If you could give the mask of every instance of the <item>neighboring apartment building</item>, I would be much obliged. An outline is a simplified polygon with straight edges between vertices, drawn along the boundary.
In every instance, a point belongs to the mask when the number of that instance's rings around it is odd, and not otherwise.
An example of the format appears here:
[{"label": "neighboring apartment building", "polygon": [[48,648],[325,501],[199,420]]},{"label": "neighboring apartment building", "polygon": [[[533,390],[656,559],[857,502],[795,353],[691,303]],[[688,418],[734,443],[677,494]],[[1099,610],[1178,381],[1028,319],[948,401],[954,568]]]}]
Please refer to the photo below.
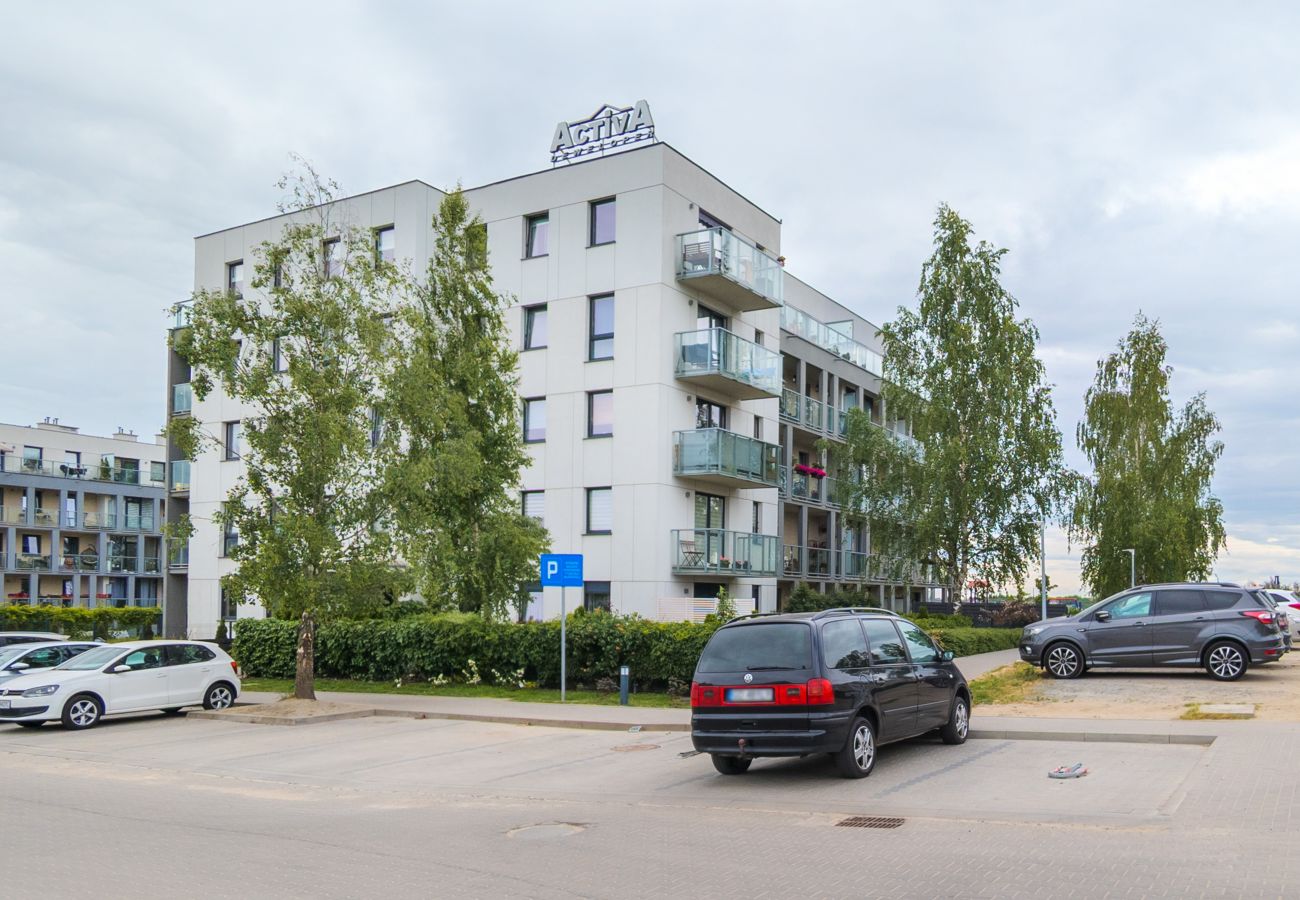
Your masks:
[{"label": "neighboring apartment building", "polygon": [[[705,614],[724,585],[744,609],[772,610],[798,580],[869,582],[866,538],[842,528],[830,478],[818,477],[816,439],[837,439],[843,410],[864,407],[879,421],[879,358],[875,327],[784,272],[779,221],[665,143],[654,144],[465,190],[470,204],[486,223],[494,287],[516,301],[507,316],[520,357],[520,420],[532,463],[523,476],[521,508],[545,522],[555,552],[584,554],[586,587],[568,603],[676,620]],[[218,534],[210,519],[239,475],[238,424],[245,410],[220,393],[192,401],[185,361],[170,355],[170,414],[200,416],[209,432],[229,438],[189,464],[170,449],[172,513],[190,512],[195,527],[186,564],[169,568],[167,595],[168,632],[210,637],[220,619],[257,612],[230,608],[222,599],[218,578],[233,566],[222,551],[238,536]],[[415,181],[336,201],[350,222],[375,230],[377,252],[406,260],[422,272],[432,248],[431,218],[444,194]],[[276,236],[286,217],[277,217],[199,237],[195,249],[195,288],[242,290],[258,245]],[[536,592],[532,615],[558,616],[559,589]],[[875,582],[882,600],[898,595],[897,588]]]},{"label": "neighboring apartment building", "polygon": [[166,448],[161,436],[153,443],[140,442],[134,433],[120,431],[111,437],[85,435],[51,418],[32,426],[0,424],[0,569],[3,573],[3,603],[52,604],[92,608],[99,606],[157,606],[161,602]]}]

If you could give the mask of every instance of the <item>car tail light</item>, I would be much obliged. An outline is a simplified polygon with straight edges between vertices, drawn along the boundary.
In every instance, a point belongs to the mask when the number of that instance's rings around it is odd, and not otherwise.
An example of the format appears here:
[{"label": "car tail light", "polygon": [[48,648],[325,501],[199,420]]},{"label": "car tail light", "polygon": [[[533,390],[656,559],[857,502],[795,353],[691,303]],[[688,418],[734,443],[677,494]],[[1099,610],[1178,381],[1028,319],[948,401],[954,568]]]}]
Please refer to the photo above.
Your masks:
[{"label": "car tail light", "polygon": [[1287,604],[1292,608],[1300,610],[1300,602],[1294,602]]},{"label": "car tail light", "polygon": [[823,678],[810,680],[807,684],[807,705],[820,705],[831,704],[834,700],[832,683],[828,680]]},{"label": "car tail light", "polygon": [[237,677],[239,673],[238,667],[238,663],[232,659],[230,664],[231,664],[232,671]]},{"label": "car tail light", "polygon": [[1242,610],[1241,614],[1255,619],[1264,624],[1273,624],[1275,620],[1275,616],[1272,611],[1264,610]]},{"label": "car tail light", "polygon": [[713,686],[706,686],[693,682],[691,688],[691,707],[721,706],[724,693],[724,688]]}]

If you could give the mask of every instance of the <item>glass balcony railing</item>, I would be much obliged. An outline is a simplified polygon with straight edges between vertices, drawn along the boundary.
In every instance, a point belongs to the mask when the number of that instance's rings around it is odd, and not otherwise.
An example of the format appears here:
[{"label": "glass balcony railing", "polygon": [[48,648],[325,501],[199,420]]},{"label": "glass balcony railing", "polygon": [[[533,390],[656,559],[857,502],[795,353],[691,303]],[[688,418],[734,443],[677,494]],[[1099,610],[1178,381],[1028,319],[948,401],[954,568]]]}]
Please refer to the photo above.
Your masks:
[{"label": "glass balcony railing", "polygon": [[777,259],[751,242],[726,229],[718,227],[678,235],[679,260],[678,279],[694,280],[700,289],[717,295],[743,311],[780,307],[783,303],[783,267]]},{"label": "glass balcony railing", "polygon": [[99,556],[94,553],[81,553],[79,554],[66,554],[61,557],[60,568],[66,571],[97,571],[99,566]]},{"label": "glass balcony railing", "polygon": [[797,465],[791,470],[783,468],[781,480],[782,491],[788,498],[810,503],[830,505],[839,505],[836,496],[836,480],[831,476],[815,474],[826,470],[814,466]]},{"label": "glass balcony railing", "polygon": [[802,338],[878,377],[883,377],[883,360],[881,354],[828,326],[795,307],[783,306],[781,313],[781,328]]},{"label": "glass balcony railing", "polygon": [[193,396],[191,384],[187,383],[180,383],[173,386],[173,394],[172,415],[186,414],[190,413],[192,409]]},{"label": "glass balcony railing", "polygon": [[58,511],[38,508],[30,511],[29,524],[46,527],[57,527],[60,519]]},{"label": "glass balcony railing", "polygon": [[190,473],[191,463],[187,460],[173,460],[170,465],[171,471],[170,489],[174,492],[187,492],[190,488]]},{"label": "glass balcony railing", "polygon": [[142,572],[146,574],[159,574],[161,571],[161,562],[159,557],[155,556],[147,556],[142,558]]},{"label": "glass balcony railing", "polygon": [[51,570],[51,556],[25,553],[19,553],[15,555],[15,568],[19,570]]},{"label": "glass balcony railing", "polygon": [[805,396],[803,400],[803,410],[802,421],[804,425],[813,430],[824,430],[826,405],[818,400]]},{"label": "glass balcony railing", "polygon": [[143,472],[136,464],[118,465],[109,460],[88,463],[72,462],[59,462],[35,459],[25,459],[8,454],[0,455],[0,470],[6,473],[48,476],[81,480],[102,481],[135,485],[162,486],[162,482],[154,478],[152,469]]},{"label": "glass balcony railing", "polygon": [[168,565],[173,568],[184,568],[188,566],[189,556],[188,542],[171,548],[168,558]]},{"label": "glass balcony railing", "polygon": [[172,308],[172,329],[188,327],[192,310],[193,303],[192,299],[175,304]]},{"label": "glass balcony railing", "polygon": [[25,512],[21,507],[11,506],[0,506],[0,524],[23,524],[25,520]]},{"label": "glass balcony railing", "polygon": [[776,487],[779,480],[779,446],[718,428],[701,429],[675,432],[673,438],[673,475],[688,476],[708,476],[757,485]]},{"label": "glass balcony railing", "polygon": [[115,513],[111,512],[91,512],[84,513],[82,518],[83,526],[88,529],[111,529],[117,527],[117,517]]},{"label": "glass balcony railing", "polygon": [[780,396],[781,356],[720,327],[679,333],[675,336],[676,346],[675,374],[677,378],[702,380],[712,386],[747,399],[765,396]]},{"label": "glass balcony railing", "polygon": [[135,573],[138,569],[138,562],[135,555],[123,554],[111,554],[109,557],[109,571],[115,573]]},{"label": "glass balcony railing", "polygon": [[779,407],[779,412],[780,416],[794,421],[798,421],[800,413],[800,409],[799,394],[793,390],[786,388],[781,391]]},{"label": "glass balcony railing", "polygon": [[782,552],[782,573],[787,576],[802,576],[804,572],[802,547],[794,545],[783,545]]},{"label": "glass balcony railing", "polygon": [[681,529],[671,531],[673,571],[679,574],[697,574],[770,577],[777,575],[780,549],[779,539],[774,536],[716,529]]}]

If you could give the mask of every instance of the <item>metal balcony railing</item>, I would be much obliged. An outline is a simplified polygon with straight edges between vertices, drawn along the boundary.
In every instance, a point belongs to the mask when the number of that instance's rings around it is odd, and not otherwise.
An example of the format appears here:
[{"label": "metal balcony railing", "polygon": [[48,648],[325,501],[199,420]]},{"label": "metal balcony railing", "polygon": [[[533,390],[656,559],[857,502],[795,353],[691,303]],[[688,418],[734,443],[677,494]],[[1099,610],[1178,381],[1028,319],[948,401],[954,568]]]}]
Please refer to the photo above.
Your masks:
[{"label": "metal balcony railing", "polygon": [[774,536],[717,529],[678,529],[671,532],[673,571],[678,574],[700,574],[747,577],[768,577],[777,575],[780,549],[779,539]]}]

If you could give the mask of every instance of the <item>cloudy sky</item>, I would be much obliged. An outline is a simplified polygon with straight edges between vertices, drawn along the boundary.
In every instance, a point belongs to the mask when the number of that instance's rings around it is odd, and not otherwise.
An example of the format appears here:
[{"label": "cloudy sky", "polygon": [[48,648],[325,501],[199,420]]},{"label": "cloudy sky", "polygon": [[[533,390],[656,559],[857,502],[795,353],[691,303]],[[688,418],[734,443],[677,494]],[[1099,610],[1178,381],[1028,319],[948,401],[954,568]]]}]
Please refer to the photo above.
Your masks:
[{"label": "cloudy sky", "polygon": [[[478,184],[542,168],[556,121],[581,117],[602,104],[649,100],[660,136],[784,220],[783,247],[791,271],[877,323],[913,299],[936,205],[947,201],[973,222],[980,236],[1010,249],[1005,281],[1037,324],[1071,462],[1082,465],[1072,437],[1097,360],[1124,334],[1139,309],[1163,322],[1178,402],[1201,390],[1223,422],[1224,453],[1214,487],[1225,504],[1230,543],[1216,570],[1219,578],[1300,577],[1300,229],[1300,8],[1287,3],[641,3],[227,3],[65,3],[9,7],[0,36],[0,103],[6,118],[0,150],[0,305],[9,351],[0,355],[0,421],[29,424],[49,415],[93,432],[157,430],[164,410],[164,309],[192,288],[192,236],[271,214],[290,151],[304,154],[353,193],[417,177],[439,186]],[[1065,591],[1077,586],[1077,556],[1056,533],[1049,540],[1049,569]]]}]

